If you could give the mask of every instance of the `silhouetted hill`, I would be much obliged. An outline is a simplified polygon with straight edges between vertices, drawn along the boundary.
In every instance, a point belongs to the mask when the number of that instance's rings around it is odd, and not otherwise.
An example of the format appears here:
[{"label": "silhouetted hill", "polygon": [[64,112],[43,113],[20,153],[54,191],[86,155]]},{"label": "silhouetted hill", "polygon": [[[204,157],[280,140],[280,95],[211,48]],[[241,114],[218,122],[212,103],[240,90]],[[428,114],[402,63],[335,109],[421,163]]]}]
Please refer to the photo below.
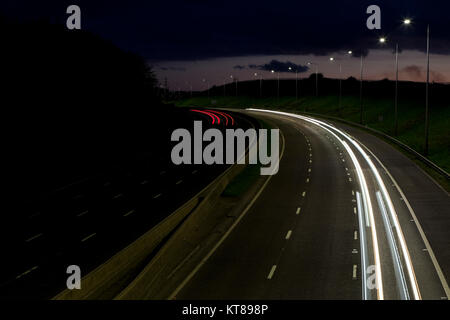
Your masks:
[{"label": "silhouetted hill", "polygon": [[[363,98],[393,98],[395,90],[395,82],[385,79],[377,81],[363,81]],[[425,84],[420,82],[399,81],[399,99],[425,102]],[[450,84],[430,83],[430,104],[439,107],[449,105],[448,98],[450,94]],[[333,79],[324,77],[320,72],[318,75],[318,90],[319,96],[339,95],[339,79]],[[308,78],[300,76],[297,82],[298,96],[314,96],[316,93],[316,79],[315,74],[311,74]],[[260,80],[250,80],[238,82],[238,96],[260,97]],[[231,82],[226,85],[225,91],[223,85],[214,86],[208,91],[196,93],[196,96],[223,96],[225,92],[227,96],[235,96],[236,84]],[[342,95],[349,95],[359,96],[360,88],[360,80],[353,77],[342,80]],[[280,97],[287,96],[295,96],[296,80],[291,78],[287,79],[280,77],[279,86],[279,93]],[[262,80],[262,97],[276,97],[278,89],[278,80],[274,78]],[[182,97],[189,97],[189,93],[185,93]]]},{"label": "silhouetted hill", "polygon": [[4,163],[2,171],[7,172],[9,180],[3,181],[10,190],[15,184],[22,190],[24,185],[38,185],[42,189],[66,182],[112,164],[130,157],[130,152],[157,149],[162,139],[152,139],[162,131],[166,131],[165,122],[158,119],[169,117],[165,114],[171,111],[169,107],[161,108],[155,94],[156,80],[152,72],[141,57],[121,50],[109,42],[85,31],[68,30],[63,26],[49,24],[44,22],[20,23],[3,22],[0,22],[0,36],[2,43],[0,54],[0,75],[3,84],[1,89]]}]

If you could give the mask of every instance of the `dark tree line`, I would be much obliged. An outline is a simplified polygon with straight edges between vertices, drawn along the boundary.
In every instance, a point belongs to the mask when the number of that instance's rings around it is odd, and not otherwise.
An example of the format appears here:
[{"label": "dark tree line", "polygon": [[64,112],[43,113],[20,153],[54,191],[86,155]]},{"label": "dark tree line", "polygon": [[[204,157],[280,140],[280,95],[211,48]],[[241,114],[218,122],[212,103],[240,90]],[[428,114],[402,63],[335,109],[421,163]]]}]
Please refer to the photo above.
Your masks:
[{"label": "dark tree line", "polygon": [[8,172],[8,178],[3,181],[9,189],[38,186],[43,190],[98,170],[140,151],[157,148],[158,143],[154,138],[162,130],[166,130],[164,120],[171,108],[161,108],[156,90],[157,81],[153,72],[140,56],[121,50],[108,41],[83,30],[67,30],[64,26],[40,22],[18,23],[0,19],[0,38],[2,43],[0,53],[0,75],[2,85],[0,89],[4,172]]}]

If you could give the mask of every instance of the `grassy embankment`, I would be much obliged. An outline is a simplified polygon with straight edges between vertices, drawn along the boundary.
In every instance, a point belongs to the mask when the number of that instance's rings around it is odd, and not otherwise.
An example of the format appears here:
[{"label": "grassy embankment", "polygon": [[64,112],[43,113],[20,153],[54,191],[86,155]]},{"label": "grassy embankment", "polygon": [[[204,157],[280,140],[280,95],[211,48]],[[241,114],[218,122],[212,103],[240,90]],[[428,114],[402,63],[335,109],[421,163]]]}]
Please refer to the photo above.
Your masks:
[{"label": "grassy embankment", "polygon": [[[246,168],[232,180],[222,193],[223,196],[228,197],[236,197],[241,195],[253,185],[257,180],[260,176],[260,172],[261,164],[247,164]],[[259,119],[261,129],[269,129],[272,127],[265,122]],[[271,152],[271,137],[269,133],[268,138],[268,154],[272,153]]]}]

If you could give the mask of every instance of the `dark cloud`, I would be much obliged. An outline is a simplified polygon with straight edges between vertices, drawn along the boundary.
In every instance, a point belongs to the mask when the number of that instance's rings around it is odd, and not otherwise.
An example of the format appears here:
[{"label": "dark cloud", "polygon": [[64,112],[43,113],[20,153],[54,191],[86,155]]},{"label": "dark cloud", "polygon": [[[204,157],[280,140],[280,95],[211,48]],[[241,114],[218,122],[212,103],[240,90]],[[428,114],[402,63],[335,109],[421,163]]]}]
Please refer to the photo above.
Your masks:
[{"label": "dark cloud", "polygon": [[158,68],[161,70],[166,71],[178,71],[185,72],[186,70],[186,68],[180,67],[167,67],[163,66]]},{"label": "dark cloud", "polygon": [[234,69],[241,70],[246,69],[246,66],[238,65],[237,65],[232,68]]},{"label": "dark cloud", "polygon": [[[153,62],[164,60],[195,60],[219,57],[231,57],[249,55],[309,55],[328,55],[338,51],[352,50],[357,55],[367,55],[370,49],[379,48],[378,38],[382,35],[387,36],[388,40],[384,47],[390,50],[397,41],[403,50],[412,49],[426,51],[425,39],[427,22],[431,25],[431,52],[436,53],[450,54],[450,20],[447,15],[450,11],[450,1],[446,0],[425,1],[421,0],[379,0],[375,3],[381,7],[382,30],[376,31],[366,29],[366,8],[374,2],[367,0],[314,1],[262,0],[257,1],[225,0],[206,1],[202,0],[144,1],[117,2],[102,0],[94,1],[78,0],[77,4],[82,8],[82,28],[92,31],[112,41],[126,50],[136,52]],[[29,0],[5,0],[0,3],[0,14],[10,18],[19,17],[23,19],[44,19],[56,23],[64,24],[67,17],[65,9],[71,2],[64,0],[33,1]],[[413,18],[413,24],[407,28],[401,27],[402,18],[407,16]]]},{"label": "dark cloud", "polygon": [[[413,81],[425,81],[426,77],[426,69],[422,67],[415,65],[410,65],[400,70],[400,72],[401,76]],[[448,81],[446,77],[441,73],[437,71],[433,70],[430,70],[430,80],[433,82],[437,82],[444,83]]]},{"label": "dark cloud", "polygon": [[422,72],[422,68],[416,65],[411,65],[402,69],[401,72],[402,72],[410,76],[412,79],[417,80],[422,80],[423,77]]},{"label": "dark cloud", "polygon": [[[294,72],[296,71],[300,73],[305,72],[306,72],[310,69],[306,66],[300,65],[298,65],[289,61],[285,62],[283,62],[276,60],[271,60],[270,62],[265,64],[261,65],[250,64],[248,68],[255,69],[266,71],[284,72]],[[291,67],[292,71],[289,70]]]}]

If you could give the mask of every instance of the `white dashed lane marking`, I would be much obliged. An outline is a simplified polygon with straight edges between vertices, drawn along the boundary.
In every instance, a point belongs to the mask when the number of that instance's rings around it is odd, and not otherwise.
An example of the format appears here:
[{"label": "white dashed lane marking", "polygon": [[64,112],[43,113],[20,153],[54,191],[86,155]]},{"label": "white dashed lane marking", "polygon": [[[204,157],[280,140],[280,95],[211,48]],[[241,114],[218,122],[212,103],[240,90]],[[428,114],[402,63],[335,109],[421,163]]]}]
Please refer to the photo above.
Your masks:
[{"label": "white dashed lane marking", "polygon": [[271,269],[267,278],[268,280],[272,279],[272,278],[277,267],[276,265],[273,265]]},{"label": "white dashed lane marking", "polygon": [[93,237],[97,234],[96,233],[92,233],[92,234],[82,239],[81,242],[84,242]]},{"label": "white dashed lane marking", "polygon": [[293,231],[289,230],[286,235],[285,238],[287,241],[291,236],[292,232]]},{"label": "white dashed lane marking", "polygon": [[33,267],[17,276],[16,275],[16,279],[18,279],[24,276],[37,269],[40,266],[35,266]]},{"label": "white dashed lane marking", "polygon": [[42,236],[43,234],[44,233],[40,233],[36,235],[31,237],[24,241],[29,242],[38,238]]}]

